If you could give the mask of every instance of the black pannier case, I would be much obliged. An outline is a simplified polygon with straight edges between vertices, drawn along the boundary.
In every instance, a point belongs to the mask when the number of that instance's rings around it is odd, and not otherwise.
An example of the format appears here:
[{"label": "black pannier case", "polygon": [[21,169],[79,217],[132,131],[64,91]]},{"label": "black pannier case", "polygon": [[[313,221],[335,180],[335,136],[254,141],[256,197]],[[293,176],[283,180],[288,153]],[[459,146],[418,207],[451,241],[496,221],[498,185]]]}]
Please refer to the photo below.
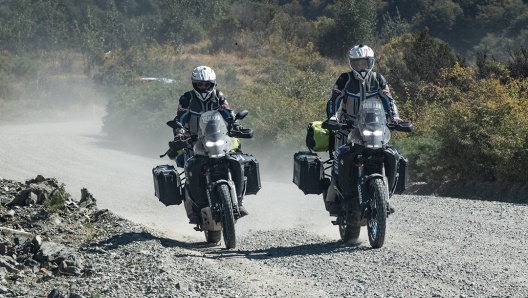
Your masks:
[{"label": "black pannier case", "polygon": [[244,175],[247,179],[246,190],[245,195],[252,195],[256,194],[261,189],[261,185],[259,169],[259,164],[256,158],[251,155],[247,154],[241,154],[241,156],[244,168]]},{"label": "black pannier case", "polygon": [[155,195],[163,204],[167,206],[174,205],[180,205],[183,200],[183,194],[181,180],[179,175],[176,169],[171,165],[159,165],[152,169],[154,183]]},{"label": "black pannier case", "polygon": [[316,153],[310,152],[306,152],[302,151],[294,154],[294,168],[293,183],[297,185],[305,194],[321,194],[323,189],[322,183],[324,168],[322,159]]},{"label": "black pannier case", "polygon": [[399,162],[398,169],[398,178],[395,190],[394,192],[398,194],[400,194],[407,189],[408,185],[408,160],[405,158],[401,158]]}]

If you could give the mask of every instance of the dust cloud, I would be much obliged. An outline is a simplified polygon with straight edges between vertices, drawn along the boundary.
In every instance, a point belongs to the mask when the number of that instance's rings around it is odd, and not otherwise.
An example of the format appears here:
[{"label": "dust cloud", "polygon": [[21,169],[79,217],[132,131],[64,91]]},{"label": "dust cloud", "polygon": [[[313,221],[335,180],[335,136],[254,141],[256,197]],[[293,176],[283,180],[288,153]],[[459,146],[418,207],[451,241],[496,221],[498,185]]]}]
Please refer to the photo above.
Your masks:
[{"label": "dust cloud", "polygon": [[[40,104],[14,104],[8,108],[1,107],[2,121],[0,125],[0,178],[22,181],[41,175],[48,178],[56,178],[77,201],[80,197],[80,188],[86,188],[95,196],[99,209],[108,209],[120,216],[161,232],[174,239],[191,242],[204,242],[203,233],[197,233],[188,222],[183,205],[165,207],[154,195],[152,168],[161,164],[175,164],[169,158],[159,158],[168,148],[167,143],[172,137],[172,130],[162,122],[159,127],[160,140],[146,144],[134,139],[110,140],[102,131],[105,101],[104,97],[79,99],[74,103],[57,102],[48,106]],[[280,151],[266,143],[257,144],[251,140],[242,140],[242,151],[256,157],[260,166],[262,187],[257,195],[246,196],[244,203],[250,214],[237,222],[237,234],[255,233],[259,231],[287,229],[297,227],[309,230],[331,239],[339,239],[338,228],[329,223],[332,219],[324,209],[321,195],[305,195],[293,183],[293,151]]]}]

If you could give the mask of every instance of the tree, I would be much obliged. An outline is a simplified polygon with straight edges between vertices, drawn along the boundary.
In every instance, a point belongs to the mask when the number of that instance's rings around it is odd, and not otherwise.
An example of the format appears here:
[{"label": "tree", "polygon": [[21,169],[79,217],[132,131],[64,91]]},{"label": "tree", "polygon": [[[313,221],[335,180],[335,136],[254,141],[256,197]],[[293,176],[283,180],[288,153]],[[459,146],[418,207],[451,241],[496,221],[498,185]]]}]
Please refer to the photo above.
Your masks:
[{"label": "tree", "polygon": [[428,82],[436,82],[440,74],[440,69],[447,68],[454,66],[457,61],[457,57],[453,54],[452,50],[448,44],[439,39],[432,37],[428,34],[428,29],[427,27],[421,32],[417,32],[413,34],[413,41],[410,49],[404,56],[404,60],[411,73],[418,75],[420,80]]},{"label": "tree", "polygon": [[377,20],[375,3],[370,0],[338,0],[333,9],[335,16],[333,24],[330,25],[323,34],[318,44],[322,54],[335,57],[342,57],[351,46],[360,43],[368,43],[374,37],[375,27]]}]

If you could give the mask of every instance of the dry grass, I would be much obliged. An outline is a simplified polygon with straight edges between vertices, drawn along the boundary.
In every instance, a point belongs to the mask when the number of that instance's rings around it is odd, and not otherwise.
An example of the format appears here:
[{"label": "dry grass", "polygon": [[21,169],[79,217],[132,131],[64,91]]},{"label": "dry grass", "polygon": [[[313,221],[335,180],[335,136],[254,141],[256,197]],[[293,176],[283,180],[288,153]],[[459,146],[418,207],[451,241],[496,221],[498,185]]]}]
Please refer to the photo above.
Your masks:
[{"label": "dry grass", "polygon": [[214,69],[215,72],[220,81],[225,77],[227,70],[232,69],[236,70],[237,78],[240,81],[246,86],[256,84],[261,80],[269,77],[269,74],[262,72],[262,66],[270,62],[270,59],[262,58],[242,58],[238,54],[222,53],[215,54],[197,54],[185,53],[174,57],[177,61],[187,66],[188,72],[190,74],[193,68],[200,65],[206,65]]}]

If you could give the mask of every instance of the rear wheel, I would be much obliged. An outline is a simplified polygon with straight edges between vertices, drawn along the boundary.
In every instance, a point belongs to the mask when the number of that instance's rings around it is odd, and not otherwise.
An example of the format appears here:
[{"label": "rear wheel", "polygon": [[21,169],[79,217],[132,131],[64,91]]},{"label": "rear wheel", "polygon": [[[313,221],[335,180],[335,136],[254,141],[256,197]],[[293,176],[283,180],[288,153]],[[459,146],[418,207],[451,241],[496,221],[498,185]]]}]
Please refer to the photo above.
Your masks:
[{"label": "rear wheel", "polygon": [[204,231],[206,240],[209,243],[218,243],[221,239],[221,231],[210,231],[206,230]]},{"label": "rear wheel", "polygon": [[373,179],[369,181],[368,188],[368,192],[370,201],[369,208],[369,216],[367,222],[367,226],[369,241],[373,248],[379,248],[383,246],[385,238],[386,227],[387,211],[388,191],[382,179]]},{"label": "rear wheel", "polygon": [[362,226],[360,226],[339,225],[339,232],[342,240],[346,243],[351,244],[356,243],[360,235],[361,227]]},{"label": "rear wheel", "polygon": [[221,184],[217,189],[219,198],[222,204],[222,209],[221,213],[222,219],[222,232],[225,244],[227,249],[235,248],[236,246],[235,221],[233,213],[233,209],[231,197],[231,193],[227,185]]}]

